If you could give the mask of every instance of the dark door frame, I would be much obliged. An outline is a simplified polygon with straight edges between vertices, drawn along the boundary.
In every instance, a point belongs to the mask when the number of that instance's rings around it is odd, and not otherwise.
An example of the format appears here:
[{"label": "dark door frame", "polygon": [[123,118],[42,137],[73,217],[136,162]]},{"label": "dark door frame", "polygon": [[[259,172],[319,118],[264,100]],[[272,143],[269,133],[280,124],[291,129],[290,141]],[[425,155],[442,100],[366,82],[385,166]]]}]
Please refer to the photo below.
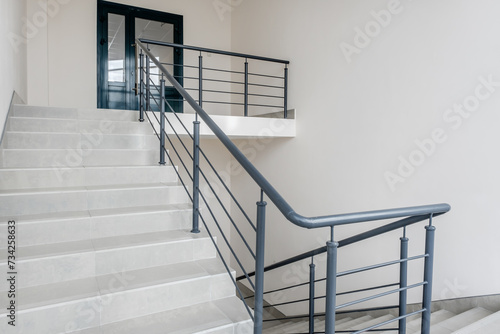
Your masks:
[{"label": "dark door frame", "polygon": [[[138,109],[137,97],[133,90],[135,87],[135,49],[133,45],[135,40],[135,18],[141,18],[156,21],[170,23],[174,25],[174,43],[179,44],[183,44],[183,16],[175,14],[168,13],[110,2],[102,0],[98,0],[97,7],[97,107],[105,109],[109,108],[108,99],[108,50],[107,46],[108,30],[108,22],[107,18],[109,13],[123,15],[125,16],[126,31],[125,42],[126,46],[125,55],[125,72],[126,78],[125,83],[126,101],[127,109]],[[174,66],[174,77],[183,78],[183,49],[174,49],[174,63],[181,66]],[[172,92],[167,86],[166,91],[166,95],[171,98],[178,96],[177,92]],[[175,111],[182,111],[182,103],[176,104]]]}]

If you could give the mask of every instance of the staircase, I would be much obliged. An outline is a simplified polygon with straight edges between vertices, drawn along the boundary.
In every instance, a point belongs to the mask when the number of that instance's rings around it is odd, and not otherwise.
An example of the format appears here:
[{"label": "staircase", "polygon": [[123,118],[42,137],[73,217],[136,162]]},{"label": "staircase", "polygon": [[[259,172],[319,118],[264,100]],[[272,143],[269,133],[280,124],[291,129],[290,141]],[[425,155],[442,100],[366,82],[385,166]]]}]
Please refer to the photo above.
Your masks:
[{"label": "staircase", "polygon": [[[158,166],[159,144],[149,124],[137,122],[137,112],[36,107],[16,105],[9,117],[0,155],[0,217],[0,333],[54,334],[59,333],[103,334],[120,333],[252,333],[253,324],[241,301],[235,297],[234,285],[216,254],[212,241],[206,233],[190,234],[191,205],[183,187],[179,185],[173,166]],[[4,277],[13,269],[7,267],[7,223],[12,220],[16,221],[15,286],[16,327],[8,326],[6,310],[12,299],[7,297],[10,286]]]},{"label": "staircase", "polygon": [[[500,333],[500,311],[495,313],[480,307],[476,307],[462,313],[458,314],[453,313],[444,309],[433,312],[431,316],[431,334],[495,334]],[[373,317],[369,315],[354,317],[347,317],[336,321],[336,331],[344,331],[350,333],[396,318],[390,314],[379,317]],[[297,333],[309,333],[309,325],[308,321],[291,322],[291,321],[268,328],[264,333],[268,334]],[[421,320],[419,314],[408,318],[406,332],[408,334],[420,334],[420,330]],[[316,320],[315,325],[315,332],[324,332],[324,320]],[[397,327],[397,321],[380,327],[376,329],[385,329]],[[389,334],[398,333],[393,330],[391,331],[378,331],[378,333]]]}]

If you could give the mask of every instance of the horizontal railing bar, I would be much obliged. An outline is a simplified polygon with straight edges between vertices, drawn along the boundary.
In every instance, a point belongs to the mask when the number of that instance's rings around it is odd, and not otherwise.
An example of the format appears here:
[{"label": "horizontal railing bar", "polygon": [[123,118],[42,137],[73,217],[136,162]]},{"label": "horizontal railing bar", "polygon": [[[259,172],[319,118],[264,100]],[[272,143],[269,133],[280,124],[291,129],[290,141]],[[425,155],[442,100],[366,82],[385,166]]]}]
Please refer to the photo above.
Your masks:
[{"label": "horizontal railing bar", "polygon": [[[418,216],[406,218],[368,231],[339,241],[339,247],[344,247],[348,245],[368,239],[376,236],[396,230],[401,228],[421,221],[430,218],[426,215],[424,216]],[[325,246],[297,255],[287,259],[268,266],[263,271],[269,271],[306,259],[316,255],[322,254],[326,252],[326,246]],[[442,213],[438,214],[435,214],[434,217],[443,214]],[[251,276],[255,273],[250,273]]]},{"label": "horizontal railing bar", "polygon": [[399,285],[399,283],[394,283],[390,284],[382,285],[363,289],[353,290],[339,293],[335,294],[338,296],[356,293],[369,291],[379,289],[386,288]]},{"label": "horizontal railing bar", "polygon": [[395,293],[397,293],[401,291],[405,291],[414,288],[422,286],[427,284],[427,282],[422,282],[420,283],[414,284],[409,286],[396,289],[381,293],[371,296],[360,299],[346,303],[339,305],[335,307],[336,310],[339,309],[357,304],[371,300],[389,295]]},{"label": "horizontal railing bar", "polygon": [[254,86],[270,88],[283,89],[284,89],[284,86],[267,85],[263,84],[248,83],[249,86]]},{"label": "horizontal railing bar", "polygon": [[[399,283],[393,283],[391,284],[383,285],[367,288],[355,290],[347,291],[348,292],[337,293],[336,296],[338,296],[355,293],[363,292],[380,289],[399,285]],[[302,302],[309,301],[309,298],[305,298],[303,299],[299,299],[287,302],[286,302],[264,306],[265,307],[272,307]],[[327,296],[325,295],[321,295],[323,296],[318,296],[314,297],[315,300],[322,299],[323,299]],[[309,284],[309,282],[304,283],[306,284],[302,284],[295,286],[296,287]],[[245,300],[246,299],[254,297],[255,296],[251,296],[249,297],[245,297]],[[314,282],[322,281],[326,279],[322,279],[321,280],[317,280]],[[288,287],[284,289],[289,289],[293,287],[291,287]],[[266,292],[264,294],[268,293],[270,292]]]},{"label": "horizontal railing bar", "polygon": [[[154,56],[144,45],[138,38],[136,42],[151,59],[164,73],[166,78],[177,90],[184,98],[189,105],[197,112],[199,116],[212,131],[238,162],[247,172],[250,176],[287,219],[295,225],[306,228],[317,228],[372,221],[414,216],[421,216],[434,214],[434,216],[447,212],[452,208],[447,204],[439,204],[371,211],[342,214],[314,217],[305,217],[296,213],[280,194],[237,147],[212,119],[195,101],[187,92],[157,60]],[[155,41],[149,41],[150,44]]]},{"label": "horizontal railing bar", "polygon": [[[350,310],[338,311],[334,313],[337,315],[342,314],[346,314],[363,312],[367,312],[385,310],[394,309],[399,308],[399,305],[393,305],[391,306],[374,307]],[[313,316],[318,317],[323,317],[327,314],[323,312],[324,313],[317,313]],[[300,317],[307,317],[310,315],[300,315]]]},{"label": "horizontal railing bar", "polygon": [[428,257],[428,254],[423,254],[425,255],[421,255],[412,257],[405,259],[400,259],[383,263],[378,264],[350,270],[349,271],[339,272],[336,277],[340,277],[353,274],[371,270],[402,263],[407,262],[414,260],[423,258]]},{"label": "horizontal railing bar", "polygon": [[[284,99],[284,96],[271,95],[265,94],[252,94],[250,93],[247,95],[251,96],[264,97],[275,98]],[[283,106],[279,106],[282,108],[283,108]]]},{"label": "horizontal railing bar", "polygon": [[[354,332],[350,331],[348,331],[353,333],[351,334],[358,334],[373,330],[377,328],[388,324],[394,322],[398,321],[404,318],[408,318],[408,317],[421,313],[425,311],[425,309],[421,309],[421,310],[416,311],[409,314],[406,314],[393,319],[391,319],[375,325],[373,325],[364,329]],[[386,331],[390,329],[388,329],[383,329],[380,331]]]},{"label": "horizontal railing bar", "polygon": [[[292,304],[309,301],[309,298],[304,298],[306,299],[299,299],[291,301],[279,303],[277,304],[267,305],[263,306],[264,308],[273,307],[279,306]],[[313,299],[319,299],[322,297],[316,297]]]},{"label": "horizontal railing bar", "polygon": [[172,77],[176,78],[180,78],[192,80],[199,80],[199,78],[198,77],[194,77],[181,75],[177,76],[175,75]]},{"label": "horizontal railing bar", "polygon": [[[252,55],[240,53],[212,49],[201,47],[192,46],[174,43],[156,41],[152,40],[144,39],[139,39],[140,42],[147,44],[158,45],[197,51],[211,53],[237,57],[241,58],[245,58],[263,61],[287,64],[291,63],[287,60],[284,60],[266,57]],[[145,48],[141,46],[144,50]]]},{"label": "horizontal railing bar", "polygon": [[270,105],[258,104],[250,104],[249,102],[248,106],[255,106],[262,107],[277,108],[283,108],[283,106]]},{"label": "horizontal railing bar", "polygon": [[263,322],[269,322],[280,321],[289,320],[298,319],[307,318],[310,316],[308,315],[300,315],[298,316],[294,316],[278,318],[268,319],[264,319]]},{"label": "horizontal railing bar", "polygon": [[223,83],[240,84],[244,85],[245,83],[243,82],[227,80],[214,79],[208,78],[203,78],[203,81],[221,82]]},{"label": "horizontal railing bar", "polygon": [[253,73],[249,72],[248,75],[263,77],[273,78],[280,79],[284,80],[285,78],[282,76],[264,75],[266,74]]},{"label": "horizontal railing bar", "polygon": [[172,66],[185,67],[198,69],[199,67],[194,65],[178,64],[173,63],[169,63],[161,62],[162,65],[168,65]]},{"label": "horizontal railing bar", "polygon": [[207,67],[203,67],[203,70],[215,71],[220,72],[232,73],[237,74],[245,74],[245,72],[229,70],[219,69]]},{"label": "horizontal railing bar", "polygon": [[203,103],[219,104],[230,105],[239,105],[243,106],[245,104],[243,103],[233,102],[217,101],[211,101],[203,100]]},{"label": "horizontal railing bar", "polygon": [[216,93],[231,94],[240,95],[244,95],[244,93],[242,92],[222,91],[224,90],[215,90],[203,89],[203,92]]}]

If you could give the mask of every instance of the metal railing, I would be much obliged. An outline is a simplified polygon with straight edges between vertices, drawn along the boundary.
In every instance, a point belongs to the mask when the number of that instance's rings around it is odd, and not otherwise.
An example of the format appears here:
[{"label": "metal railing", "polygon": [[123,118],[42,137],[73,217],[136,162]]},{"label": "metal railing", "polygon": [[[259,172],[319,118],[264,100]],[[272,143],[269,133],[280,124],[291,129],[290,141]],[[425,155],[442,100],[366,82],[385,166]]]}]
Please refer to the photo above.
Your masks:
[{"label": "metal railing", "polygon": [[[289,61],[265,57],[184,45],[172,43],[141,39],[148,49],[153,46],[172,49],[176,52],[185,51],[191,51],[199,54],[197,64],[173,63],[169,58],[167,62],[155,57],[156,62],[152,62],[152,67],[148,71],[150,78],[146,81],[146,85],[152,85],[151,76],[158,76],[160,73],[152,73],[151,69],[158,69],[157,63],[174,69],[174,78],[181,83],[186,91],[190,91],[197,95],[197,102],[199,106],[210,104],[215,105],[227,105],[242,110],[243,116],[251,116],[250,108],[266,109],[269,113],[282,112],[284,118],[288,118],[288,67]],[[206,63],[208,59],[212,58],[212,55],[221,55],[225,57],[230,57],[233,63],[221,69],[215,61],[212,65]],[[251,66],[258,69],[258,63],[274,64],[278,67],[272,68],[272,73],[263,73],[251,70]],[[171,104],[182,101],[182,98],[178,100],[169,99]],[[146,66],[150,66],[150,62],[146,61]],[[250,65],[250,60],[257,63]],[[261,92],[267,89],[266,93]],[[204,58],[203,53],[207,54]]]},{"label": "metal railing", "polygon": [[[218,126],[202,107],[202,60],[199,64],[199,101],[195,100],[149,49],[148,44],[162,45],[166,43],[143,40],[135,40],[139,51],[139,72],[140,120],[148,119],[155,130],[160,142],[160,164],[164,164],[167,160],[177,162],[183,167],[176,171],[180,180],[193,204],[193,233],[198,233],[200,219],[208,234],[212,237],[208,220],[212,220],[243,275],[235,279],[231,276],[239,297],[245,302],[245,298],[236,281],[244,279],[254,292],[254,309],[252,313],[249,304],[244,303],[254,323],[254,334],[260,334],[263,330],[264,295],[273,291],[264,291],[264,276],[267,272],[326,252],[326,276],[316,280],[315,264],[311,263],[310,280],[299,285],[309,287],[309,310],[306,315],[310,320],[310,333],[318,333],[314,328],[314,317],[325,316],[325,334],[335,334],[335,315],[345,311],[337,310],[391,294],[399,294],[399,316],[391,321],[398,322],[397,332],[404,334],[406,317],[422,313],[422,333],[429,334],[435,228],[432,224],[432,219],[449,211],[449,204],[442,204],[304,218],[295,211]],[[265,247],[266,197],[275,205],[287,220],[296,225],[307,229],[330,228],[327,245],[266,267],[264,261]],[[252,221],[200,146],[200,123],[198,116],[205,123],[261,190],[257,205],[256,223]],[[400,259],[344,272],[337,272],[337,249],[399,229],[405,231],[401,241]],[[400,265],[399,282],[338,293],[336,278],[393,265]],[[251,247],[233,217],[208,178],[204,168],[215,174],[217,179],[255,233],[255,248]],[[186,103],[194,110],[196,114],[192,132],[183,123],[165,96],[165,78]],[[426,248],[424,254],[409,257],[405,227],[429,219],[426,229]],[[254,264],[253,273],[247,270],[231,245],[235,240],[229,241],[219,223],[220,219],[228,219],[242,241]],[[334,231],[337,226],[365,222],[386,220],[397,219],[393,222],[337,242],[334,237]],[[410,313],[406,312],[407,290],[423,287],[422,309]],[[408,284],[408,262],[424,259],[424,277],[422,282]],[[337,305],[337,296],[366,291],[395,287],[399,288]],[[209,191],[223,211],[223,217],[217,216],[207,198],[208,194],[200,188],[200,181],[206,183]],[[248,60],[251,56],[186,46],[175,45],[175,47],[242,57]],[[158,69],[160,74],[159,87],[151,80],[150,62]],[[325,282],[326,294],[316,297],[314,286],[320,282]],[[324,314],[315,313],[315,301],[324,300],[326,305]],[[387,321],[355,332],[377,331],[379,327],[391,322]],[[219,247],[214,241],[217,252],[229,273],[230,268]],[[174,121],[182,124],[183,134],[177,133]],[[192,145],[190,150],[183,141],[182,136],[190,138]],[[286,61],[257,57],[261,60],[288,64]],[[199,209],[202,203],[207,210],[203,212]],[[169,137],[178,138],[178,145]],[[166,140],[173,152],[166,149]],[[187,165],[181,155],[190,160]],[[283,287],[282,290],[296,287]],[[159,94],[152,94],[155,89]],[[285,67],[285,84],[287,75]],[[284,110],[286,118],[286,101]]]}]

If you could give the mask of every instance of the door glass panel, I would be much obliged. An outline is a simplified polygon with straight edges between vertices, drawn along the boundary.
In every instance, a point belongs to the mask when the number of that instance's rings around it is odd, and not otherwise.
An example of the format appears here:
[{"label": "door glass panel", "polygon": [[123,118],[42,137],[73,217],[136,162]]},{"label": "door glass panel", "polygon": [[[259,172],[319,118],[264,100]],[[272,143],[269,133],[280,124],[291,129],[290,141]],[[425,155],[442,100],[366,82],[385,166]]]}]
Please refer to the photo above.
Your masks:
[{"label": "door glass panel", "polygon": [[108,82],[125,82],[125,16],[110,13],[108,16]]},{"label": "door glass panel", "polygon": [[[138,18],[136,18],[135,23],[136,29],[135,34],[136,38],[141,38],[165,42],[173,43],[174,39],[174,25],[172,24]],[[173,75],[173,70],[174,56],[174,50],[170,47],[158,46],[150,45],[150,50],[165,67],[169,73]],[[151,79],[155,84],[159,84],[160,77],[159,76],[159,71],[155,64],[152,63],[150,68],[151,74]],[[170,85],[167,80],[166,85]]]}]

